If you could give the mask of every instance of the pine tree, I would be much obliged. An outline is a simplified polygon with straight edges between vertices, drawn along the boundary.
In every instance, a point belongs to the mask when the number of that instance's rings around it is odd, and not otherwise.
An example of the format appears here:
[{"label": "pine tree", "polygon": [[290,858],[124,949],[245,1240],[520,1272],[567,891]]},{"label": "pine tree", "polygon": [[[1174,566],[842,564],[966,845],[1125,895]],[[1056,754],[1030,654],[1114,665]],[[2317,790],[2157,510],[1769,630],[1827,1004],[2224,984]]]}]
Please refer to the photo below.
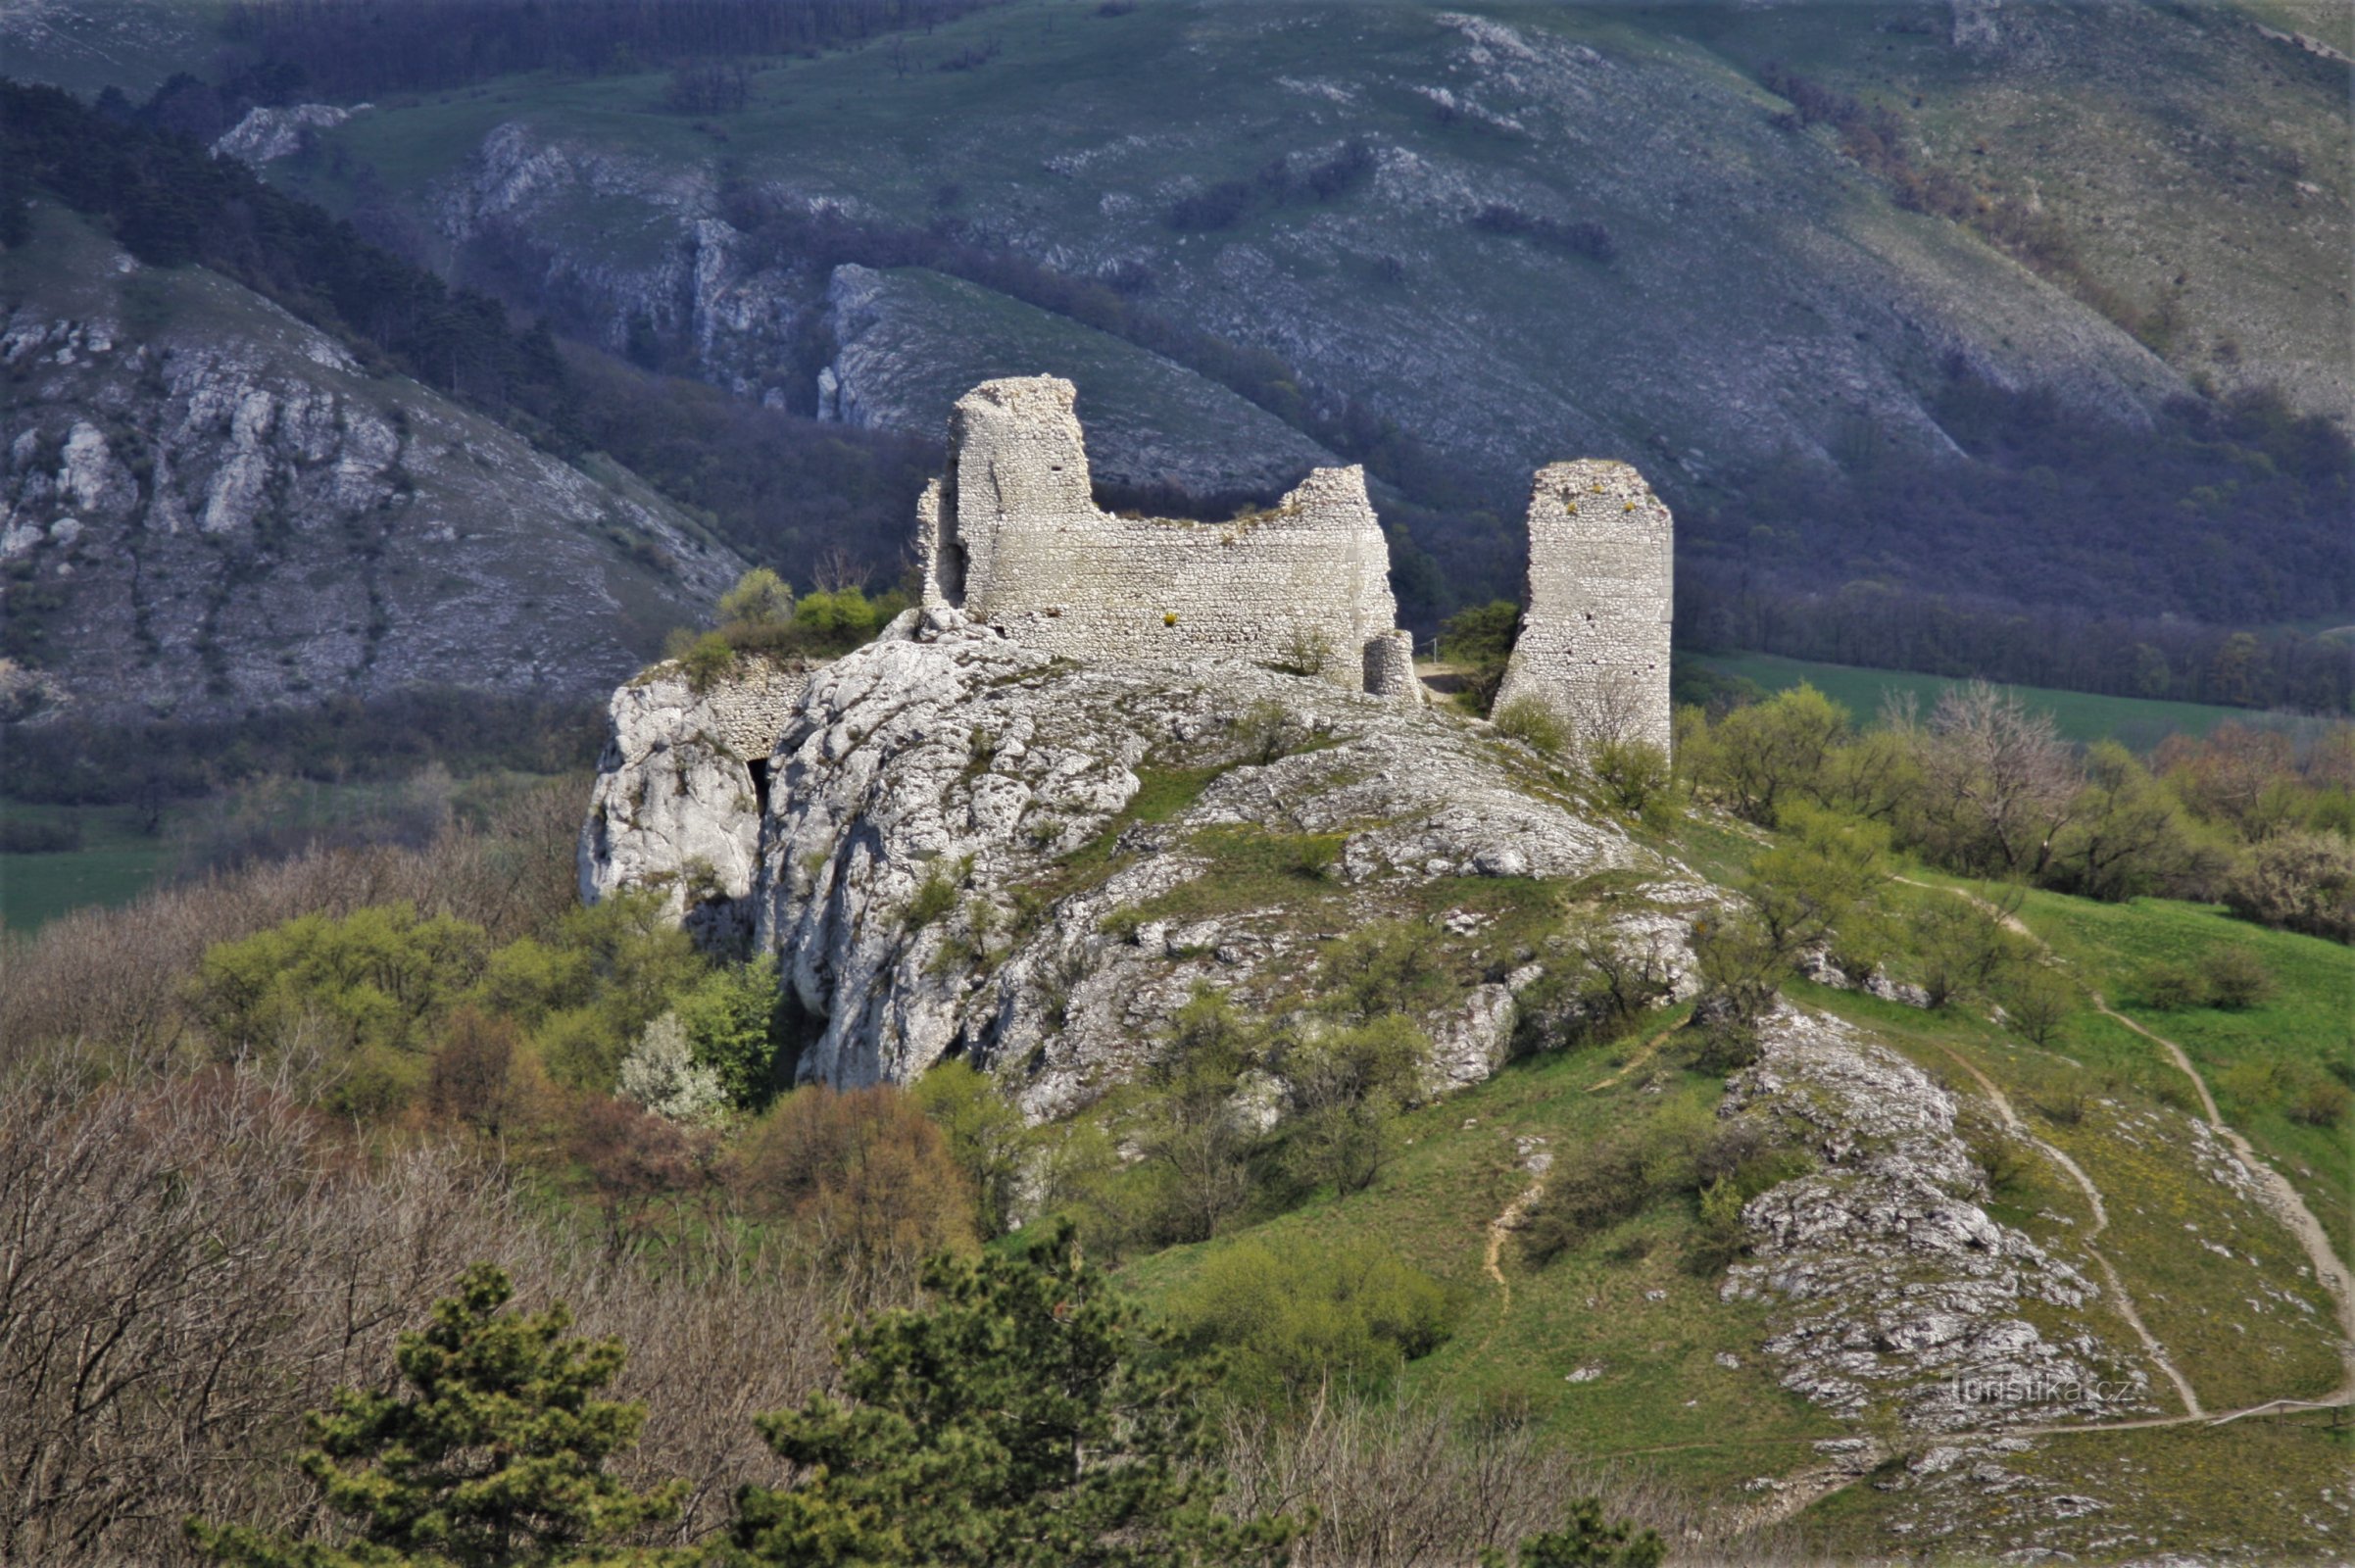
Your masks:
[{"label": "pine tree", "polygon": [[1483,1568],[1657,1568],[1665,1556],[1665,1544],[1654,1531],[1647,1529],[1637,1535],[1629,1521],[1605,1522],[1599,1500],[1590,1497],[1572,1502],[1562,1529],[1523,1539],[1509,1560],[1504,1552],[1492,1548],[1483,1553]]},{"label": "pine tree", "polygon": [[352,1520],[357,1539],[347,1545],[270,1538],[247,1527],[188,1521],[191,1542],[218,1561],[259,1568],[515,1568],[655,1560],[609,1544],[617,1535],[675,1516],[686,1482],[636,1493],[603,1469],[608,1457],[635,1443],[645,1415],[643,1406],[593,1397],[618,1373],[626,1354],[618,1342],[568,1338],[569,1314],[561,1303],[534,1315],[508,1312],[513,1285],[496,1267],[477,1263],[461,1276],[458,1295],[436,1302],[426,1329],[401,1336],[395,1359],[410,1389],[396,1396],[345,1388],[308,1421],[315,1445],[298,1461],[331,1510]]},{"label": "pine tree", "polygon": [[761,1418],[769,1446],[805,1471],[796,1487],[745,1489],[740,1495],[734,1560],[779,1564],[990,1565],[994,1568],[1152,1568],[1278,1561],[1297,1529],[1285,1518],[1233,1522],[1214,1512],[1223,1479],[1204,1465],[1203,1370],[1179,1358],[1163,1337],[1139,1330],[1131,1308],[1082,1257],[1067,1224],[1026,1257],[940,1258],[927,1268],[930,1308],[888,1312],[853,1329],[841,1343],[848,1403],[818,1394],[800,1409]]}]

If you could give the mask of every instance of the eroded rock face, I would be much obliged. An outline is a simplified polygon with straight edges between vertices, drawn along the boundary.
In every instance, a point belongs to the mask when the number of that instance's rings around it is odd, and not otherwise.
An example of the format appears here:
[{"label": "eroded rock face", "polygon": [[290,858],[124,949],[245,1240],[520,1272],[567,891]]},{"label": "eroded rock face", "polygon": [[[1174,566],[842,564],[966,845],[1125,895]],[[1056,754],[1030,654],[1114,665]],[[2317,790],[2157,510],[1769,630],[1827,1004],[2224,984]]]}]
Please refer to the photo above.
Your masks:
[{"label": "eroded rock face", "polygon": [[[1571,796],[1529,756],[1476,723],[1234,662],[1133,668],[1078,665],[945,609],[908,612],[880,640],[812,672],[775,741],[765,815],[746,810],[750,770],[702,738],[711,705],[665,676],[616,695],[614,739],[584,846],[584,884],[603,892],[670,875],[695,857],[732,867],[758,844],[748,895],[754,950],[777,953],[797,1002],[820,1023],[798,1067],[802,1078],[843,1085],[910,1081],[943,1055],[959,1054],[997,1073],[1034,1117],[1075,1109],[1152,1058],[1169,1015],[1207,983],[1262,1017],[1300,1005],[1327,940],[1384,918],[1422,922],[1437,946],[1482,952],[1490,916],[1472,907],[1532,879],[1632,871],[1658,901],[1629,919],[1677,926],[1662,910],[1708,900],[1708,889]],[[1478,1081],[1503,1059],[1522,993],[1555,956],[1535,952],[1433,1007],[1434,1090]],[[740,899],[732,871],[704,903],[715,921]],[[1324,858],[1305,869],[1287,859],[1312,839]]]},{"label": "eroded rock face", "polygon": [[1760,1060],[1734,1078],[1720,1115],[1757,1119],[1821,1161],[1821,1169],[1761,1194],[1743,1211],[1753,1258],[1733,1268],[1721,1291],[1726,1298],[1764,1297],[1780,1304],[1767,1351],[1784,1362],[1784,1386],[1851,1418],[1874,1406],[1895,1408],[1910,1429],[1938,1433],[2160,1413],[2140,1358],[2119,1352],[2092,1320],[2101,1288],[2076,1267],[1986,1213],[1984,1176],[1955,1130],[1955,1100],[1918,1068],[1836,1019],[1784,1004],[1762,1026]]},{"label": "eroded rock face", "polygon": [[660,665],[615,692],[609,707],[609,736],[578,852],[580,896],[590,904],[627,888],[660,890],[665,913],[718,951],[735,951],[748,942],[771,753],[809,680],[806,671],[758,659],[742,661],[733,675],[699,692],[677,664]]},{"label": "eroded rock face", "polygon": [[368,373],[338,343],[255,295],[199,269],[144,269],[75,218],[43,210],[33,243],[15,253],[0,309],[0,363],[10,376],[0,431],[0,559],[24,589],[10,603],[44,680],[41,712],[71,707],[93,718],[201,717],[430,685],[533,694],[601,695],[644,661],[668,626],[696,620],[743,563],[625,474],[595,478],[416,383]]}]

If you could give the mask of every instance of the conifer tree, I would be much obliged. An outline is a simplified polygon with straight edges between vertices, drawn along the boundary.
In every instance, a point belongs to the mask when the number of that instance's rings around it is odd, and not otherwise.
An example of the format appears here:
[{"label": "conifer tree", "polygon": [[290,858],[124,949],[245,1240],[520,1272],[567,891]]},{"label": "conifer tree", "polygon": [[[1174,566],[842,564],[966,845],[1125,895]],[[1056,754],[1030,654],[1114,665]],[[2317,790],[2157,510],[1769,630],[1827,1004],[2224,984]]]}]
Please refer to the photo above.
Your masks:
[{"label": "conifer tree", "polygon": [[570,1315],[561,1302],[536,1315],[508,1312],[513,1284],[497,1267],[478,1263],[462,1274],[457,1295],[436,1302],[427,1328],[401,1336],[395,1359],[409,1388],[396,1396],[339,1389],[330,1407],[308,1418],[314,1446],[298,1460],[329,1508],[352,1521],[355,1538],[349,1544],[268,1537],[247,1527],[188,1521],[191,1542],[215,1560],[257,1568],[525,1568],[656,1559],[610,1545],[616,1536],[675,1516],[687,1483],[677,1481],[637,1493],[603,1469],[609,1457],[635,1443],[645,1415],[643,1406],[594,1397],[618,1373],[626,1354],[618,1341],[566,1338]]},{"label": "conifer tree", "polygon": [[1213,1510],[1224,1482],[1206,1466],[1202,1368],[1178,1357],[1164,1337],[1138,1329],[1131,1308],[1082,1256],[1067,1224],[1025,1257],[939,1258],[926,1269],[932,1306],[885,1313],[851,1330],[841,1343],[847,1402],[823,1396],[759,1423],[771,1447],[804,1471],[790,1489],[746,1488],[740,1495],[734,1561],[779,1564],[985,1565],[997,1568],[1157,1568],[1279,1561],[1297,1529],[1287,1518],[1234,1522]]}]

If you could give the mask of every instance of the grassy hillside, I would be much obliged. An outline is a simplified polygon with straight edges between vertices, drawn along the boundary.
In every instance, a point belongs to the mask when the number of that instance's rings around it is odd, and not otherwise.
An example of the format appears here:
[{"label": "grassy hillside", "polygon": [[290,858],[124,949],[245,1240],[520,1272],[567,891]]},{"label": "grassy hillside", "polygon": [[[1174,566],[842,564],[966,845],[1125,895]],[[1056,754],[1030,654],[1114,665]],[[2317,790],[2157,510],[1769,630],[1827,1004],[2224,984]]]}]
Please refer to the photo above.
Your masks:
[{"label": "grassy hillside", "polygon": [[[1756,1302],[1721,1300],[1715,1272],[1693,1264],[1701,1227],[1691,1199],[1660,1200],[1541,1267],[1528,1261],[1513,1231],[1492,1229],[1535,1181],[1526,1158],[1542,1149],[1563,1169],[1611,1133],[1715,1108],[1724,1083],[1680,1064],[1676,1013],[1614,1045],[1545,1054],[1406,1118],[1398,1157],[1371,1191],[1333,1199],[1129,1264],[1125,1276],[1153,1301],[1178,1304],[1215,1258],[1262,1246],[1283,1258],[1391,1250],[1447,1284],[1458,1307],[1450,1339],[1406,1368],[1405,1387],[1474,1411],[1514,1408],[1577,1453],[1640,1465],[1716,1498],[1757,1494],[1756,1477],[1799,1478],[1818,1464],[1814,1443],[1858,1432],[1780,1385],[1780,1367],[1758,1352],[1774,1316]],[[1967,1007],[1932,1012],[1794,981],[1791,998],[1841,1016],[1917,1063],[1960,1098],[1966,1126],[1993,1126],[1997,1115],[1976,1073],[2005,1095],[2031,1133],[2071,1155],[2107,1200],[2102,1246],[2147,1323],[2212,1412],[2335,1389],[2341,1370],[2326,1329],[2332,1308],[2292,1239],[2260,1208],[2222,1202],[2199,1163],[2195,1098],[2148,1042],[2086,1010],[2039,1048]],[[2244,1082],[2245,1098],[2220,1094],[2226,1115],[2292,1179],[2347,1250],[2350,1156],[2342,1135],[2293,1125],[2236,1064],[2281,1062],[2312,1070],[2345,1050],[2355,955],[2335,945],[2255,929],[2199,906],[2148,900],[2120,906],[2036,894],[2023,914],[2078,976],[2189,1049],[2208,1081]],[[2348,1460],[2346,1435],[2317,1415],[2052,1436],[2008,1464],[2046,1493],[2099,1475],[2147,1527],[2166,1518],[2171,1549],[2303,1554],[2317,1547],[2315,1512]],[[1934,1531],[1945,1549],[1997,1551],[2031,1538],[2104,1562],[2131,1554],[2131,1539],[1993,1495],[1964,1507],[1938,1494],[1930,1440],[1914,1438],[1868,1484],[1840,1487],[1795,1519],[1813,1550],[1872,1554]],[[2253,946],[2280,982],[2273,999],[2242,1013],[2155,1013],[2134,1007],[2134,975],[2149,956],[2198,952],[2222,941]],[[1987,1213],[2067,1256],[2093,1221],[2085,1194],[2049,1159],[2032,1154],[1999,1178]],[[2131,1345],[2125,1322],[2110,1314],[2101,1332]],[[1919,900],[1948,899],[1942,888],[1909,890]]]}]

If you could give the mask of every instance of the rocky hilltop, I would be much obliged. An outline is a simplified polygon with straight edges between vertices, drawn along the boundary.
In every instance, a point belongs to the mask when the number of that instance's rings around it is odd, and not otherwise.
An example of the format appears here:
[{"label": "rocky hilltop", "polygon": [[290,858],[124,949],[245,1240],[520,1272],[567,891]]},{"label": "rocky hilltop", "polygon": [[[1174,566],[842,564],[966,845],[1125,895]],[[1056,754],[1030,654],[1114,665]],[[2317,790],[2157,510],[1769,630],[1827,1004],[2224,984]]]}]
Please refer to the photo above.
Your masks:
[{"label": "rocky hilltop", "polygon": [[406,379],[368,372],[338,342],[226,279],[198,269],[146,269],[69,214],[42,211],[35,242],[0,257],[0,367],[5,367],[6,446],[0,450],[0,559],[8,574],[8,650],[27,670],[14,687],[12,718],[67,710],[101,717],[205,717],[432,683],[536,695],[602,692],[647,658],[669,626],[691,621],[743,565],[689,518],[614,466],[595,475],[535,449],[514,433]]},{"label": "rocky hilltop", "polygon": [[1444,1079],[1476,1082],[1504,1058],[1515,994],[1546,972],[1534,949],[1496,969],[1482,933],[1516,897],[1545,883],[1595,878],[1642,892],[1623,917],[1632,941],[1649,941],[1713,895],[1686,868],[1590,805],[1575,781],[1467,721],[1251,666],[1209,662],[1134,670],[1073,663],[946,610],[908,612],[884,638],[799,680],[765,672],[698,694],[668,665],[615,695],[615,729],[581,850],[584,894],[659,886],[700,924],[780,956],[795,999],[816,1022],[799,1074],[829,1083],[909,1082],[942,1056],[960,1055],[1004,1074],[1035,1115],[1076,1109],[1142,1065],[1150,1044],[1200,984],[1217,984],[1276,1011],[1300,998],[1321,941],[1378,919],[1417,919],[1476,983],[1432,1026]]}]

